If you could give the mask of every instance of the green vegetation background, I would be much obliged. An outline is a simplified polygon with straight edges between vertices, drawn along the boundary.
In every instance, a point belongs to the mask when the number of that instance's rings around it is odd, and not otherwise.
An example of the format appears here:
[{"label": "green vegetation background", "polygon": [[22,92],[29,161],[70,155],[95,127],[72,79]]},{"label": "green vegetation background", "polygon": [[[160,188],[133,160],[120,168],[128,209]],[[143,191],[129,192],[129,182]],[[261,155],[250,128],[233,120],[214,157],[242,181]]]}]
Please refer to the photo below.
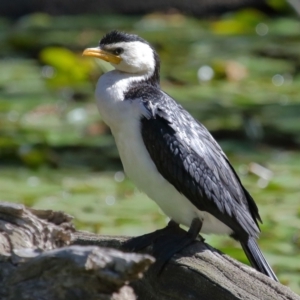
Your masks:
[{"label": "green vegetation background", "polygon": [[[42,14],[29,15],[17,20],[0,19],[0,153],[0,186],[1,200],[16,202],[42,209],[64,210],[74,216],[77,228],[104,234],[137,235],[149,232],[165,225],[167,219],[153,202],[137,191],[132,182],[124,177],[116,148],[108,129],[102,121],[95,106],[93,92],[98,77],[111,67],[105,63],[80,56],[85,47],[96,46],[102,35],[109,30],[118,29],[136,33],[153,43],[160,55],[162,62],[162,88],[176,99],[198,119],[207,126],[220,143],[240,175],[243,182],[258,204],[263,221],[260,245],[268,260],[283,283],[300,293],[300,210],[299,206],[300,190],[300,21],[294,16],[269,18],[260,12],[247,9],[208,20],[199,20],[176,13],[130,17],[118,16],[75,16],[53,17]],[[238,244],[228,238],[216,237],[207,237],[207,241],[227,254],[248,263]]]}]

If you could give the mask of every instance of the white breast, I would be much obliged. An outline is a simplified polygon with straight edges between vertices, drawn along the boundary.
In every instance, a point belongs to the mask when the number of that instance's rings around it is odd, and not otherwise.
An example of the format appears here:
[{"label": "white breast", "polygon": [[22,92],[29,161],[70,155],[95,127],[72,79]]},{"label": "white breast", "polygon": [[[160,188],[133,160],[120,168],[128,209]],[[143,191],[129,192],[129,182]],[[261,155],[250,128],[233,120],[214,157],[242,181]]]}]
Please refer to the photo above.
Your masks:
[{"label": "white breast", "polygon": [[125,172],[133,181],[140,190],[144,192],[159,205],[166,215],[178,223],[189,226],[194,218],[199,217],[203,222],[202,233],[209,233],[227,234],[233,231],[208,213],[199,211],[190,201],[181,194],[166,180],[161,176],[151,158],[143,142],[140,129],[140,120],[142,113],[138,101],[123,100],[123,92],[130,82],[130,78],[118,78],[118,80],[111,80],[113,76],[107,74],[100,78],[96,89],[97,103],[100,112],[104,120],[110,127],[114,136],[116,143]]}]

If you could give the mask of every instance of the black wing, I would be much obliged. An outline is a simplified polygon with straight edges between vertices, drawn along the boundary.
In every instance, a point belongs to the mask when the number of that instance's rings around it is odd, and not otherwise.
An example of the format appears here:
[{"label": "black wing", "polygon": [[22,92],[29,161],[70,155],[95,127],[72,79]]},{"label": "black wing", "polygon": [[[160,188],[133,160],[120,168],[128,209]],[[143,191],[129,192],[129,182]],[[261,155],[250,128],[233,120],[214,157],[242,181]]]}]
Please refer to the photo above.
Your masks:
[{"label": "black wing", "polygon": [[249,236],[258,237],[259,231],[257,220],[260,220],[257,206],[252,198],[242,185],[237,175],[223,151],[204,126],[198,122],[169,96],[156,88],[148,87],[153,90],[141,95],[143,105],[148,112],[141,120],[141,130],[144,143],[159,172],[181,193],[187,197],[199,210],[206,211],[213,215],[232,229],[238,239],[247,240]]}]

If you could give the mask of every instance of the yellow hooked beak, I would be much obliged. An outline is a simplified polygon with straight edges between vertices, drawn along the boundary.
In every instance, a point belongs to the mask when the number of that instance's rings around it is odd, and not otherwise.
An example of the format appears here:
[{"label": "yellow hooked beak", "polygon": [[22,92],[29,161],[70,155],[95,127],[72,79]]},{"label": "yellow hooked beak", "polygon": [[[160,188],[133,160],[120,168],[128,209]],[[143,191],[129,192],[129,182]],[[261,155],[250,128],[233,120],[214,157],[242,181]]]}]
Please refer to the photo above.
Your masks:
[{"label": "yellow hooked beak", "polygon": [[88,48],[84,50],[82,55],[85,56],[89,56],[99,58],[106,61],[114,64],[118,64],[120,63],[122,59],[121,57],[108,52],[101,49],[97,47],[93,48]]}]

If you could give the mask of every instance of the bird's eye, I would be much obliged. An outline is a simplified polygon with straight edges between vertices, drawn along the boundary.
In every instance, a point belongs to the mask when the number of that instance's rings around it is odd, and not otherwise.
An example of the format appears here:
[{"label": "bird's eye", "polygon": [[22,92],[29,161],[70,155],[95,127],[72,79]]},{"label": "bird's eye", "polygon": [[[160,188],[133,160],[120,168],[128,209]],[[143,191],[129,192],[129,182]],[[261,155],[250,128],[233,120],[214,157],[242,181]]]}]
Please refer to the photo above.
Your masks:
[{"label": "bird's eye", "polygon": [[114,48],[113,52],[115,55],[119,55],[123,53],[124,51],[124,49],[120,47],[119,47],[115,49]]}]

